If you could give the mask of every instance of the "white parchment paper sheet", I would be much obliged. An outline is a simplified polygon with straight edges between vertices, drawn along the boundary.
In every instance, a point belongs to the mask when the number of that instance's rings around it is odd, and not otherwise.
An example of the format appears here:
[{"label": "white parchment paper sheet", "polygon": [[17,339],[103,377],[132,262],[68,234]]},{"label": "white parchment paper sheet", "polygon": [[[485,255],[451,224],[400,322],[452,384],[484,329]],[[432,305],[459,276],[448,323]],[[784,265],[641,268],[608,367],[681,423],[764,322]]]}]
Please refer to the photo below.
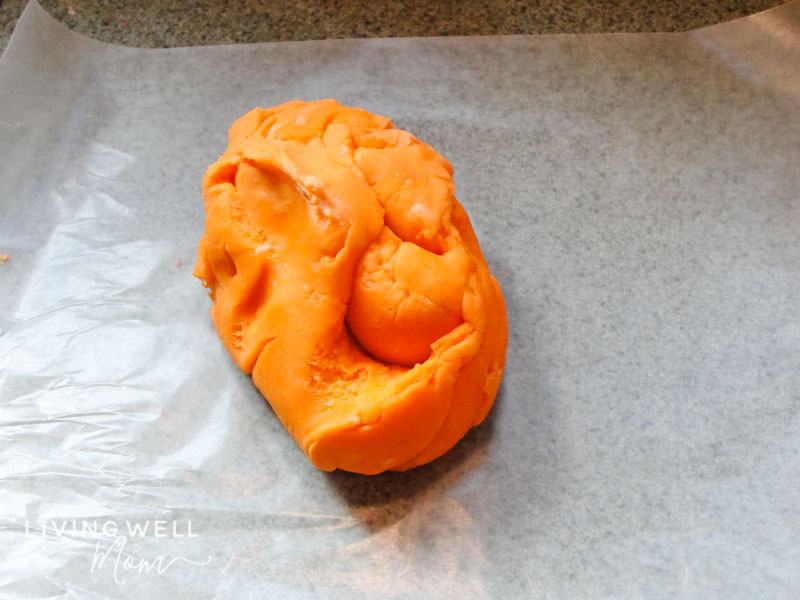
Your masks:
[{"label": "white parchment paper sheet", "polygon": [[[800,6],[797,2],[749,18],[692,33],[327,41],[161,50],[114,47],[80,37],[55,22],[35,3],[28,6],[0,63],[0,252],[11,256],[0,271],[0,596],[14,598],[798,598],[800,587]],[[257,391],[226,355],[207,315],[211,303],[191,272],[204,219],[199,188],[203,171],[225,149],[227,127],[251,107],[327,97],[386,115],[437,149],[454,164],[457,190],[505,293],[511,330],[506,375],[488,420],[439,461],[411,472],[370,477],[318,471],[307,462]]]}]

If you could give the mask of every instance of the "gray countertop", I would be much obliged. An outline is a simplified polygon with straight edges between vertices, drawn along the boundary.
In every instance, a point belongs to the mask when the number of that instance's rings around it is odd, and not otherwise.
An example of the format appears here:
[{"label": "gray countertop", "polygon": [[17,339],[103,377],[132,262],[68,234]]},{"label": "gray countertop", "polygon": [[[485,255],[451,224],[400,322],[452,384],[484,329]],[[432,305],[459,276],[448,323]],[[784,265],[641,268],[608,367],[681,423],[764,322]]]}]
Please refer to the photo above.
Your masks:
[{"label": "gray countertop", "polygon": [[[470,0],[463,2],[440,2],[436,0],[404,0],[397,2],[375,3],[368,0],[311,0],[303,3],[290,0],[223,2],[216,0],[156,0],[144,3],[134,0],[40,0],[40,4],[55,18],[77,32],[102,41],[140,47],[164,47],[337,38],[563,33],[637,32],[652,31],[668,32],[689,30],[739,18],[782,4],[782,0],[729,0],[711,3],[686,0],[659,1],[629,0],[610,2],[539,0],[516,2],[509,0]],[[28,0],[0,0],[0,49],[5,48],[14,26]]]}]

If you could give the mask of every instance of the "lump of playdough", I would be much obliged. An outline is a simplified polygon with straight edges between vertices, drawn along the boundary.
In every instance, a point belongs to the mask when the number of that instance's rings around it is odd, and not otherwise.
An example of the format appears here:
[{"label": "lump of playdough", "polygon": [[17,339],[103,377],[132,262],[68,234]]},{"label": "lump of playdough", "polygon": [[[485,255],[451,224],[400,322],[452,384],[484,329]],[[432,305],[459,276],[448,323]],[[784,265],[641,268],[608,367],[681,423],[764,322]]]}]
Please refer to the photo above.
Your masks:
[{"label": "lump of playdough", "polygon": [[249,374],[298,445],[318,468],[373,474],[388,470],[403,470],[429,462],[444,453],[485,417],[496,396],[505,363],[507,324],[502,292],[487,266],[466,213],[455,198],[451,164],[407,131],[395,129],[389,119],[326,100],[314,102],[293,101],[273,108],[252,110],[232,125],[227,151],[208,170],[202,183],[207,220],[194,273],[212,293],[211,316],[221,340],[241,370]]}]

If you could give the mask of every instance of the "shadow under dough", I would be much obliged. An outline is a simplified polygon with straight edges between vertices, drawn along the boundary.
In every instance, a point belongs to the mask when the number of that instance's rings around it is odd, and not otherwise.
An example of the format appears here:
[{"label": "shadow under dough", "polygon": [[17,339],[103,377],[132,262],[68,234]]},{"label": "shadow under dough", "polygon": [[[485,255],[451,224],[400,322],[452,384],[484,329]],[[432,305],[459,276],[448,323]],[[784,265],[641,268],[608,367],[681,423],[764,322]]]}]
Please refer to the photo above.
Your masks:
[{"label": "shadow under dough", "polygon": [[372,530],[378,530],[393,524],[406,516],[423,497],[454,485],[464,474],[478,466],[492,438],[498,410],[504,396],[504,387],[502,383],[494,404],[482,423],[472,429],[452,448],[442,456],[427,464],[402,472],[389,471],[371,476],[337,470],[325,474],[330,486],[343,500],[353,513],[366,517],[364,524]]}]

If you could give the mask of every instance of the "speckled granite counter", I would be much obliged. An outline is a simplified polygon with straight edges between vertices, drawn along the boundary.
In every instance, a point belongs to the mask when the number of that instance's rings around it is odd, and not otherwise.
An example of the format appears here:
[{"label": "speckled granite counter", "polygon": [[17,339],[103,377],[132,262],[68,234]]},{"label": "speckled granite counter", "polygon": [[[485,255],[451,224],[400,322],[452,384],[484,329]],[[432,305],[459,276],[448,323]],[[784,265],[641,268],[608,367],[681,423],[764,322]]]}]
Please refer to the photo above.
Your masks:
[{"label": "speckled granite counter", "polygon": [[[714,24],[755,13],[782,4],[783,0],[730,0],[714,3],[700,3],[690,0],[655,1],[629,0],[610,2],[539,0],[516,2],[509,0],[471,0],[456,3],[433,0],[404,0],[397,2],[377,3],[366,0],[311,0],[304,2],[289,0],[226,2],[218,0],[156,0],[144,3],[133,0],[40,0],[40,4],[54,17],[72,29],[90,37],[108,42],[141,47],[163,47],[333,38],[562,33],[634,32],[651,31],[682,31]],[[0,49],[5,48],[15,23],[28,0],[0,0]]]}]

